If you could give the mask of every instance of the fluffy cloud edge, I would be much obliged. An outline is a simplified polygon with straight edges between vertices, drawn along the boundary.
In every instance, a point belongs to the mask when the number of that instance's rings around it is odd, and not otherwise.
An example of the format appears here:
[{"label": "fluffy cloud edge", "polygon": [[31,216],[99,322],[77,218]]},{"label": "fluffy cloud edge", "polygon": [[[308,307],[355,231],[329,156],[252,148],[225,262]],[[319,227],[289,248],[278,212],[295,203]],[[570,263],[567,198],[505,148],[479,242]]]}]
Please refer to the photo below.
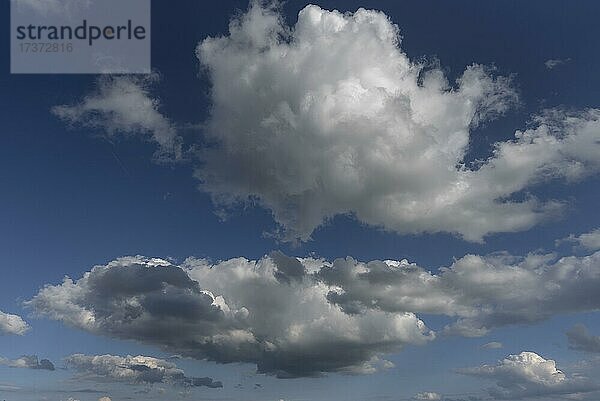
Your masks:
[{"label": "fluffy cloud edge", "polygon": [[0,335],[6,334],[19,335],[23,335],[30,330],[30,326],[23,318],[18,315],[6,313],[7,312],[0,311]]},{"label": "fluffy cloud edge", "polygon": [[[541,201],[526,193],[529,187],[552,178],[579,179],[596,172],[600,166],[589,150],[596,147],[600,129],[599,110],[591,109],[572,114],[551,109],[532,119],[532,128],[516,132],[513,140],[497,143],[491,157],[469,170],[463,162],[472,126],[506,112],[517,100],[508,78],[491,76],[490,71],[479,65],[469,66],[453,87],[440,70],[412,62],[400,47],[399,29],[380,11],[360,9],[351,14],[325,10],[312,5],[301,10],[294,26],[285,25],[277,9],[253,2],[247,12],[233,19],[227,35],[206,39],[198,44],[197,55],[212,81],[212,112],[207,132],[219,145],[199,152],[204,162],[195,173],[217,204],[226,208],[252,198],[271,211],[284,240],[308,240],[313,231],[337,214],[350,214],[362,223],[402,233],[454,232],[469,241],[482,241],[489,233],[527,230],[545,219],[555,217],[561,208],[561,202]],[[518,194],[526,194],[523,201],[514,200]]]},{"label": "fluffy cloud edge", "polygon": [[573,243],[578,248],[584,250],[591,251],[595,251],[600,250],[600,228],[597,228],[589,232],[578,235],[572,234],[565,238],[556,242],[556,245],[560,245],[562,243]]},{"label": "fluffy cloud edge", "polygon": [[485,364],[477,367],[457,369],[456,372],[465,375],[473,376],[491,380],[496,383],[496,387],[488,390],[490,396],[499,399],[515,399],[557,396],[565,396],[570,397],[593,392],[600,390],[600,384],[582,376],[576,375],[570,376],[558,369],[554,360],[546,359],[532,351],[524,351],[518,354],[509,355],[495,364]]}]

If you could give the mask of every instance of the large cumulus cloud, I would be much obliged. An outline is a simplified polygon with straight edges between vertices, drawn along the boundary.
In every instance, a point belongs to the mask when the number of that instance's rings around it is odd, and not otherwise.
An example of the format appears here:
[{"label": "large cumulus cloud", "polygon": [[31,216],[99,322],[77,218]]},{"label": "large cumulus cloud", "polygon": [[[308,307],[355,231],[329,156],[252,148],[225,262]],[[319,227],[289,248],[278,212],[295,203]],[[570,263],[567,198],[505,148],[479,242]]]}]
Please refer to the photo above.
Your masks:
[{"label": "large cumulus cloud", "polygon": [[459,369],[458,373],[490,379],[496,381],[497,387],[489,389],[490,395],[496,399],[518,399],[530,397],[571,396],[575,396],[598,390],[600,387],[592,381],[582,376],[569,376],[557,368],[554,360],[546,359],[533,352],[522,352],[515,355],[510,355],[494,365],[484,365],[472,368]]},{"label": "large cumulus cloud", "polygon": [[289,28],[275,9],[254,2],[249,11],[231,22],[228,35],[203,40],[197,47],[198,58],[207,71],[212,84],[212,107],[206,133],[217,145],[202,149],[196,175],[218,204],[225,208],[247,200],[256,201],[271,210],[284,238],[308,239],[313,230],[337,214],[352,214],[361,222],[402,233],[450,231],[477,242],[489,233],[523,230],[558,212],[561,202],[541,201],[532,196],[512,198],[534,184],[553,178],[579,179],[599,168],[600,110],[591,110],[575,113],[548,111],[533,119],[530,129],[516,132],[513,140],[495,144],[492,156],[471,168],[463,164],[473,126],[504,113],[518,100],[509,78],[493,76],[489,70],[479,65],[469,65],[455,83],[448,82],[441,68],[433,68],[410,60],[400,47],[399,30],[384,13],[362,9],[344,14],[309,5],[299,13],[297,24]]},{"label": "large cumulus cloud", "polygon": [[494,143],[491,157],[468,164],[464,162],[473,128],[508,111],[519,100],[510,78],[495,75],[493,69],[475,64],[468,66],[455,82],[449,82],[441,67],[409,59],[400,46],[399,29],[383,12],[364,10],[344,14],[309,5],[300,12],[295,26],[287,26],[276,9],[253,1],[248,11],[231,21],[228,35],[203,40],[195,51],[212,85],[210,117],[201,124],[205,131],[200,143],[184,143],[176,125],[160,112],[160,100],[151,92],[158,75],[147,77],[116,76],[99,78],[96,90],[78,102],[54,107],[51,112],[70,124],[100,129],[112,139],[119,134],[135,135],[157,144],[159,160],[187,160],[190,154],[201,189],[210,193],[221,216],[240,203],[257,203],[270,210],[278,226],[275,233],[281,240],[308,240],[314,230],[336,215],[347,214],[364,223],[400,233],[451,232],[471,241],[480,241],[489,233],[521,231],[562,212],[563,201],[537,199],[527,191],[536,184],[553,179],[578,180],[599,170],[600,109],[571,112],[549,109],[533,117],[527,129],[516,131],[512,140]]},{"label": "large cumulus cloud", "polygon": [[178,354],[221,362],[248,362],[256,364],[259,371],[283,377],[317,375],[323,372],[368,373],[390,365],[382,358],[386,353],[397,352],[404,344],[423,344],[435,336],[416,315],[431,314],[448,316],[452,321],[443,329],[446,334],[480,336],[499,326],[533,323],[561,314],[599,310],[600,251],[589,255],[558,257],[552,254],[532,254],[522,257],[501,253],[484,256],[467,255],[435,273],[405,260],[361,262],[349,257],[331,262],[322,259],[289,257],[279,252],[274,252],[257,261],[237,258],[213,264],[192,257],[178,266],[164,260],[141,257],[124,257],[94,268],[77,281],[67,278],[60,285],[48,285],[27,303],[38,313],[94,333],[155,344]]},{"label": "large cumulus cloud", "polygon": [[213,265],[201,260],[189,259],[179,267],[163,260],[140,257],[120,258],[104,266],[97,266],[76,281],[66,277],[62,284],[45,286],[28,304],[38,313],[94,333],[135,340],[158,345],[172,352],[191,357],[222,362],[248,362],[256,364],[259,371],[285,377],[318,375],[323,372],[369,373],[391,364],[381,358],[382,354],[398,350],[406,344],[424,344],[434,336],[415,315],[407,312],[389,312],[370,310],[358,315],[348,315],[327,300],[329,286],[317,280],[312,273],[320,263],[312,260],[299,261],[278,253],[255,262],[240,257]]},{"label": "large cumulus cloud", "polygon": [[65,361],[68,367],[78,372],[80,378],[107,380],[132,384],[155,384],[159,383],[191,387],[205,386],[212,388],[224,387],[221,382],[208,377],[189,377],[173,363],[165,360],[146,356],[128,356],[124,357],[112,355],[95,355],[73,354],[66,358]]}]

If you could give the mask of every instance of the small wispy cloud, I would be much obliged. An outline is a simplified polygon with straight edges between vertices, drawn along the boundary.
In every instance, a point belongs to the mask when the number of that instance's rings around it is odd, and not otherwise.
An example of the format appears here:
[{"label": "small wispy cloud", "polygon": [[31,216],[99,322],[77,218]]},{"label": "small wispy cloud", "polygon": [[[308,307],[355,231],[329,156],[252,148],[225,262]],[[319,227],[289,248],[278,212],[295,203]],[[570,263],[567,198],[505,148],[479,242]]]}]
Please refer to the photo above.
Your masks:
[{"label": "small wispy cloud", "polygon": [[544,64],[548,70],[551,70],[557,67],[566,63],[570,62],[571,61],[570,57],[565,59],[550,59],[546,60]]},{"label": "small wispy cloud", "polygon": [[100,131],[106,138],[111,139],[117,136],[138,136],[149,142],[155,143],[158,147],[156,158],[163,161],[179,160],[182,156],[181,139],[171,121],[160,112],[160,102],[158,98],[151,95],[150,90],[159,79],[159,74],[151,74],[143,77],[133,76],[112,76],[99,78],[96,83],[97,87],[96,91],[86,96],[80,101],[73,104],[54,106],[50,111],[62,120],[73,126],[96,129]]},{"label": "small wispy cloud", "polygon": [[503,344],[501,342],[493,341],[482,345],[481,348],[486,349],[498,349],[503,348]]}]

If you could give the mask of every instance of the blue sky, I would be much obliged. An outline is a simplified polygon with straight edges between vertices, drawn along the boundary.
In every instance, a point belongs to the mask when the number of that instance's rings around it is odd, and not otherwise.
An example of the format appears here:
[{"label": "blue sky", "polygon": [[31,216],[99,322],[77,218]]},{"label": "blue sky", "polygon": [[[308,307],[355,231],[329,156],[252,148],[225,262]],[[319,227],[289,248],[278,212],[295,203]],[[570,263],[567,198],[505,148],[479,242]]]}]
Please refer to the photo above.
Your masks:
[{"label": "blue sky", "polygon": [[[532,172],[527,184],[505,194],[505,199],[521,200],[526,196],[563,201],[562,211],[523,227],[497,228],[496,219],[480,214],[487,234],[482,242],[472,224],[450,218],[458,209],[432,208],[433,220],[380,211],[368,192],[337,202],[333,184],[346,188],[345,176],[326,175],[330,155],[347,145],[358,153],[372,149],[362,141],[402,111],[376,111],[356,133],[369,101],[359,97],[362,109],[342,108],[351,123],[335,132],[336,147],[309,155],[306,165],[296,162],[293,144],[269,140],[271,134],[295,135],[281,127],[260,136],[272,154],[289,152],[289,165],[274,157],[245,165],[238,160],[252,160],[252,149],[234,147],[245,139],[238,128],[260,123],[252,116],[227,114],[241,106],[247,90],[240,74],[227,75],[225,66],[237,66],[234,38],[198,58],[194,49],[208,37],[229,36],[229,20],[249,10],[246,1],[213,3],[152,1],[152,65],[159,79],[121,77],[143,95],[161,102],[154,111],[168,122],[188,152],[185,160],[157,160],[153,126],[145,132],[122,126],[113,134],[109,117],[93,127],[84,96],[103,98],[97,88],[114,89],[116,80],[99,81],[95,75],[10,75],[8,56],[0,61],[0,121],[4,143],[1,147],[0,248],[3,264],[0,297],[0,311],[22,317],[31,327],[26,333],[0,335],[0,389],[0,398],[8,400],[52,400],[145,399],[320,400],[413,399],[489,399],[543,396],[551,400],[579,393],[591,400],[598,396],[597,374],[600,326],[593,292],[599,257],[581,235],[598,229],[598,144],[600,133],[597,115],[583,113],[598,106],[600,87],[597,21],[599,3],[551,1],[511,2],[317,2],[324,16],[332,9],[353,13],[360,7],[382,11],[392,23],[377,20],[375,26],[397,25],[402,39],[397,50],[411,62],[444,74],[459,102],[465,100],[456,81],[474,62],[487,67],[474,84],[494,82],[494,89],[468,100],[474,103],[496,98],[488,108],[493,118],[466,125],[469,142],[461,161],[485,160],[491,157],[494,143],[513,140],[516,130],[535,129],[571,117],[578,121],[573,128],[557,123],[558,135],[572,135],[574,146],[523,149],[533,164],[552,153],[553,159]],[[349,256],[361,262],[405,259],[441,278],[440,268],[461,269],[463,255],[479,255],[489,264],[498,251],[516,255],[557,253],[553,258],[538,262],[541,270],[556,271],[558,258],[567,256],[584,279],[567,283],[550,274],[536,278],[530,307],[501,295],[462,302],[469,307],[488,302],[509,318],[470,311],[490,330],[477,335],[445,335],[443,329],[467,312],[408,309],[437,334],[435,340],[399,340],[386,349],[366,347],[363,336],[355,346],[394,365],[370,374],[347,374],[367,357],[330,370],[303,366],[293,379],[276,378],[276,371],[256,372],[261,358],[216,353],[207,359],[176,342],[187,334],[160,339],[138,333],[73,324],[59,307],[64,275],[77,280],[92,268],[131,254],[156,257],[189,275],[227,301],[229,294],[215,289],[242,291],[252,285],[232,278],[230,288],[195,263],[206,258],[216,271],[224,261],[239,257],[261,261],[254,268],[266,274],[273,269],[270,253],[277,250],[300,259],[308,273],[314,260],[324,265]],[[244,74],[248,64],[269,72],[256,76],[251,88],[267,98],[259,110],[269,112],[271,98],[289,96],[289,104],[310,90],[337,84],[333,68],[353,74],[364,64],[343,63],[343,46],[353,47],[347,37],[332,35],[330,45],[339,50],[339,64],[325,63],[326,56],[297,66],[313,65],[317,88],[299,83],[281,92],[273,88],[290,84],[278,66],[295,60],[291,54],[271,64],[260,61],[265,55],[251,46],[240,51],[249,61],[237,67]],[[223,388],[184,386],[168,375],[153,383],[119,381],[88,366],[67,362],[72,354],[156,357],[178,366],[189,377],[210,377],[223,383]],[[359,315],[347,314],[349,326],[372,324],[375,334],[382,319],[397,319],[401,309],[387,310],[381,287],[359,288],[336,277],[329,290],[341,288],[350,300],[329,303],[336,310],[361,303]],[[568,378],[545,387],[519,371],[530,360],[506,369],[506,357],[530,351],[555,362]],[[294,191],[312,171],[330,184],[296,204]],[[233,205],[225,222],[215,212],[221,207],[213,198],[233,193],[252,196],[254,203]],[[407,194],[418,198],[451,176],[415,167],[417,180],[422,173],[426,189]],[[14,367],[21,355],[36,355],[54,362],[56,371]],[[280,7],[281,26],[294,26],[305,3],[290,0]],[[412,182],[407,172],[386,181],[378,170],[360,166],[368,183]],[[524,294],[531,283],[519,275],[507,285],[506,293]],[[496,272],[528,269],[521,261],[504,258],[495,265]],[[587,327],[588,347],[565,334],[578,323]],[[364,48],[364,57],[387,67],[375,37],[373,47]],[[216,143],[224,131],[230,132],[229,150],[241,157],[229,160]],[[291,299],[301,299],[314,287],[302,287],[289,277]],[[425,105],[423,128],[439,123],[427,113],[440,104]],[[100,310],[99,301],[69,299],[80,307]],[[309,230],[310,240],[268,235],[277,230],[301,236]],[[446,294],[427,287],[419,295],[426,301]],[[476,198],[474,211],[501,212]],[[457,113],[447,112],[436,131],[446,135],[447,122]],[[572,177],[564,172],[574,160],[584,172]],[[318,53],[317,39],[293,37]],[[60,292],[54,299],[39,292],[47,284]],[[449,285],[462,295],[471,287],[448,280]],[[408,154],[406,164],[399,160],[398,170],[422,161]],[[558,110],[558,116],[535,122],[548,109]],[[9,55],[9,36],[0,41],[0,53]],[[1,18],[9,24],[9,4],[0,5]],[[323,208],[325,217],[302,210],[313,205]],[[298,113],[298,125],[320,123]],[[527,166],[504,172],[509,182]],[[580,299],[568,292],[578,288],[591,291]],[[300,227],[305,218],[320,221],[315,227]],[[392,67],[380,71],[383,77],[397,77]],[[62,114],[53,107],[62,105],[77,114]],[[193,174],[217,177],[203,184]],[[392,193],[392,200],[402,199],[404,187]],[[335,327],[340,317],[322,313]],[[354,348],[341,345],[338,353],[349,355]],[[475,188],[490,182],[487,175],[474,183]],[[582,140],[578,130],[587,123],[587,136]],[[492,341],[503,344],[498,348],[481,348]],[[529,392],[520,395],[513,386],[523,385]],[[481,291],[500,291],[490,282]],[[264,295],[276,304],[279,292]],[[262,22],[248,13],[248,25]],[[313,103],[316,109],[327,103],[320,97]],[[290,373],[283,360],[272,363]],[[468,209],[472,203],[457,203],[457,208]],[[81,281],[82,291],[96,291]],[[369,309],[371,296],[380,306]],[[381,171],[395,171],[387,163]],[[263,167],[275,171],[263,176]],[[420,100],[407,94],[413,105]],[[591,379],[578,380],[577,372]],[[553,284],[565,291],[552,292]]]}]

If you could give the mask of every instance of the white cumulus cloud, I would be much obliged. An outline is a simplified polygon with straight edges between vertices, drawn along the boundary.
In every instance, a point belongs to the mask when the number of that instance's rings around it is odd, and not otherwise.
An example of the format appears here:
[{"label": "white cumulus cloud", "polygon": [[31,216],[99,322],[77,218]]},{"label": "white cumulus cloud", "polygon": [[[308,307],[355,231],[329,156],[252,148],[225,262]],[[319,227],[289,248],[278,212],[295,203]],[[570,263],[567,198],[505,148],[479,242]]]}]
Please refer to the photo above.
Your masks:
[{"label": "white cumulus cloud", "polygon": [[516,132],[513,140],[496,143],[491,157],[472,168],[463,164],[473,127],[504,113],[518,100],[509,78],[494,76],[491,70],[479,65],[469,65],[456,82],[449,82],[442,71],[411,60],[401,48],[399,30],[383,12],[362,9],[344,14],[309,5],[300,12],[295,26],[287,26],[277,11],[254,2],[246,13],[231,21],[228,35],[206,39],[197,46],[197,54],[212,83],[212,106],[206,134],[218,145],[202,149],[196,175],[217,204],[226,209],[241,202],[256,201],[270,210],[281,227],[282,238],[306,240],[322,224],[338,214],[351,214],[364,223],[400,233],[452,232],[472,241],[480,241],[488,233],[524,230],[561,210],[561,202],[540,200],[530,195],[513,199],[534,184],[553,178],[578,179],[599,169],[600,109],[571,114],[554,110],[534,118],[529,129]]},{"label": "white cumulus cloud", "polygon": [[163,260],[140,257],[125,257],[94,268],[77,281],[67,278],[60,285],[47,285],[28,303],[38,313],[90,332],[155,344],[175,354],[221,362],[247,362],[257,364],[258,371],[284,377],[319,375],[324,372],[369,373],[390,367],[391,363],[382,358],[383,354],[400,350],[405,344],[423,344],[434,338],[434,334],[413,313],[372,310],[350,316],[327,300],[330,287],[311,274],[321,262],[308,259],[302,262],[279,253],[274,253],[257,261],[238,258],[212,264],[202,260],[189,259],[179,267]]},{"label": "white cumulus cloud", "polygon": [[579,376],[568,376],[557,368],[554,360],[546,359],[533,352],[521,352],[520,354],[508,356],[494,365],[484,365],[472,368],[459,369],[458,373],[490,379],[496,381],[497,387],[489,390],[491,396],[500,399],[519,399],[527,397],[541,397],[545,396],[574,395],[598,390],[598,385],[593,383],[589,379]]},{"label": "white cumulus cloud", "polygon": [[23,335],[31,328],[19,315],[11,314],[0,311],[0,335],[7,334]]},{"label": "white cumulus cloud", "polygon": [[[495,75],[493,69],[477,64],[470,65],[451,83],[440,67],[410,59],[402,49],[398,27],[382,12],[362,9],[344,14],[309,5],[300,12],[296,24],[289,27],[275,8],[253,1],[247,11],[232,20],[226,36],[205,38],[195,51],[211,83],[211,104],[209,120],[203,122],[202,143],[190,143],[185,149],[194,155],[193,166],[201,188],[211,194],[219,215],[225,216],[230,208],[248,202],[269,209],[278,225],[275,235],[284,240],[308,240],[313,231],[337,215],[351,215],[362,223],[400,233],[451,232],[470,241],[482,241],[489,233],[523,231],[549,218],[557,217],[565,206],[560,200],[538,199],[528,191],[535,185],[553,179],[577,180],[599,171],[600,109],[576,111],[547,110],[533,117],[527,129],[516,131],[512,140],[495,143],[490,158],[466,164],[465,159],[474,127],[502,115],[519,101],[510,78]],[[117,76],[99,78],[96,90],[75,104],[56,106],[51,111],[69,124],[98,129],[111,138],[117,135],[136,136],[158,144],[158,160],[182,160],[183,140],[176,127],[160,110],[160,101],[150,93],[158,74],[147,77]]]}]

